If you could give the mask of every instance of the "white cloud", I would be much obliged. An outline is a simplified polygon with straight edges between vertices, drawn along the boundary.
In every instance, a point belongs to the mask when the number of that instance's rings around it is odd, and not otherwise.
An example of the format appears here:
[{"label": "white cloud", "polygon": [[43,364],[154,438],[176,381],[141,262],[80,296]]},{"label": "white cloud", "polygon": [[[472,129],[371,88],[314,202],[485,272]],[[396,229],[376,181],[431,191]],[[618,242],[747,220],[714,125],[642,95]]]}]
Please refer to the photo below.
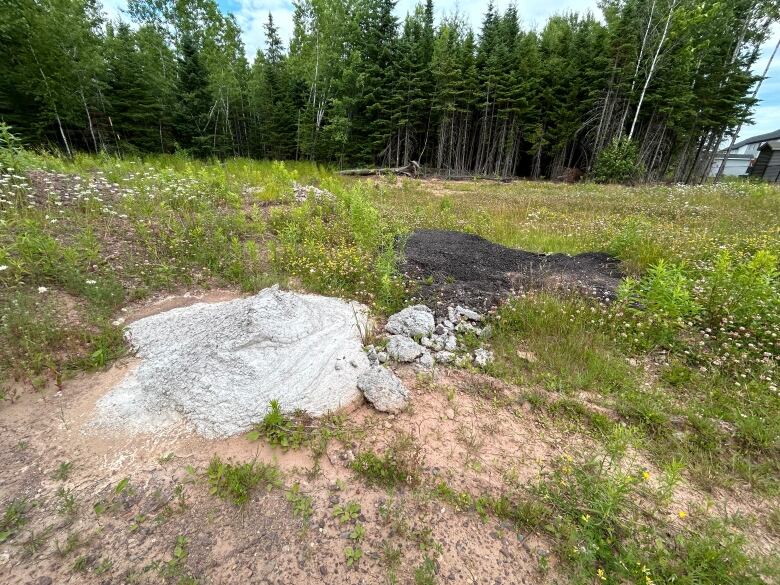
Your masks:
[{"label": "white cloud", "polygon": [[279,34],[284,44],[287,45],[292,36],[293,28],[293,5],[286,0],[234,0],[235,9],[231,10],[242,30],[242,37],[245,44],[246,52],[249,59],[253,60],[258,49],[264,49],[266,41],[264,26],[267,21],[269,12],[272,14],[275,26],[279,28]]},{"label": "white cloud", "polygon": [[[584,13],[589,11],[599,18],[601,16],[596,0],[549,0],[542,2],[535,0],[494,0],[494,6],[500,13],[511,5],[515,5],[524,28],[530,28],[537,29],[543,27],[549,17],[555,14],[570,12]],[[457,13],[465,17],[475,32],[479,31],[487,7],[485,3],[476,2],[466,3],[465,7],[457,0],[442,0],[438,2],[434,1],[434,5],[437,19]],[[401,17],[413,11],[419,0],[399,0],[395,12]]]}]

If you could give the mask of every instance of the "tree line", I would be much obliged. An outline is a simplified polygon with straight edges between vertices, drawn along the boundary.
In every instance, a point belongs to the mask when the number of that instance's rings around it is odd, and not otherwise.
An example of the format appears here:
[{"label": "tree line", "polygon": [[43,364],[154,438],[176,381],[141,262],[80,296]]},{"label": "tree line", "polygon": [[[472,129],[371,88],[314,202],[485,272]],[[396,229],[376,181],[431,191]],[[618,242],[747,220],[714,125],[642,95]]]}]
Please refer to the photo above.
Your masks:
[{"label": "tree line", "polygon": [[631,141],[645,178],[697,182],[706,176],[718,147],[749,116],[756,101],[750,91],[759,78],[751,72],[779,11],[776,0],[601,0],[602,21],[587,13],[552,16],[540,30],[524,30],[516,7],[500,11],[489,5],[476,33],[458,14],[435,23],[433,1],[427,0],[399,22],[393,0],[294,0],[293,35],[286,48],[270,15],[265,26],[266,45],[249,63],[235,17],[221,13],[215,0],[128,0],[127,22],[106,20],[96,0],[0,0],[0,118],[29,144],[123,154],[185,151],[194,156],[235,156],[315,160],[343,166],[378,165],[402,166],[414,161],[447,175],[556,177],[574,168],[589,171],[600,154],[617,141]]}]

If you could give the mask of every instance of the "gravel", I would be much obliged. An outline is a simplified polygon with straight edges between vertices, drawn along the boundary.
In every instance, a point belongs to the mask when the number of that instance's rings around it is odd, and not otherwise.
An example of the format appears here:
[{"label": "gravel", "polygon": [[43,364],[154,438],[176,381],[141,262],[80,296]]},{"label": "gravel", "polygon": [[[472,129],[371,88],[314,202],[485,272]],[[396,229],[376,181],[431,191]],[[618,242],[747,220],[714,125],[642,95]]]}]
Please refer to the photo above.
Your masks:
[{"label": "gravel", "polygon": [[[444,315],[451,321],[465,310],[468,314],[487,311],[513,294],[534,289],[543,289],[566,293],[573,292],[602,299],[613,299],[623,276],[617,259],[605,253],[590,252],[572,256],[561,254],[540,254],[505,247],[488,241],[475,235],[452,231],[416,230],[405,240],[403,270],[407,278],[417,284],[417,297],[438,315]],[[453,307],[450,314],[444,311],[448,305]]]}]

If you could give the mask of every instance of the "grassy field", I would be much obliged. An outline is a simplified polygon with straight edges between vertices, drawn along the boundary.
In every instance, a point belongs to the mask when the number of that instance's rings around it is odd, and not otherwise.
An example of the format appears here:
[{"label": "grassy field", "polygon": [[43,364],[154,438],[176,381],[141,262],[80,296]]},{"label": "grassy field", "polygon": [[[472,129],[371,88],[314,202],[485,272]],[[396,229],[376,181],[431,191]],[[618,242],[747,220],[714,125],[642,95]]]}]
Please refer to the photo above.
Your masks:
[{"label": "grassy field", "polygon": [[[0,382],[5,400],[64,381],[78,371],[101,369],[127,352],[121,328],[122,307],[158,292],[226,286],[250,293],[273,283],[366,301],[379,318],[400,307],[414,289],[397,274],[396,238],[419,226],[464,230],[508,246],[543,252],[607,251],[620,258],[629,277],[613,305],[541,292],[511,300],[493,315],[495,360],[484,373],[521,390],[522,401],[562,433],[585,436],[599,446],[593,453],[574,453],[553,462],[533,482],[513,486],[510,496],[463,492],[424,475],[409,444],[359,455],[354,476],[390,492],[413,477],[413,488],[469,514],[498,518],[546,535],[553,543],[559,578],[576,583],[771,583],[780,578],[777,557],[755,543],[756,532],[775,545],[780,537],[780,275],[780,190],[766,184],[728,183],[718,185],[625,187],[581,184],[462,182],[399,180],[345,180],[311,164],[233,160],[219,164],[168,157],[122,160],[79,155],[73,161],[6,148],[0,157],[0,345]],[[679,489],[750,503],[751,513],[723,515],[715,506],[693,510],[678,505]],[[291,182],[321,186],[335,195],[295,204]],[[485,398],[499,408],[513,410],[518,404],[495,394]],[[418,583],[434,582],[435,575],[422,563]]]}]

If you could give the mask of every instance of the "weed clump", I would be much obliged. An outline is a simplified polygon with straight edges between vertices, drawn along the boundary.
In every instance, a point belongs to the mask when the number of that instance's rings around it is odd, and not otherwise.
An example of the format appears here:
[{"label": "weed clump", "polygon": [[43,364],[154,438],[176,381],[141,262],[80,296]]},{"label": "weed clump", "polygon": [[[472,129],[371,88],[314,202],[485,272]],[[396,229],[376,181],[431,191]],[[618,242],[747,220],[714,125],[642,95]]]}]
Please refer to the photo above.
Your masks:
[{"label": "weed clump", "polygon": [[238,506],[242,506],[247,503],[254,488],[260,485],[264,485],[269,489],[281,486],[282,475],[280,470],[274,465],[257,462],[234,464],[223,462],[218,456],[214,456],[207,469],[206,473],[211,493],[231,502]]},{"label": "weed clump", "polygon": [[403,285],[396,268],[395,239],[399,230],[379,214],[370,202],[364,191],[365,187],[359,184],[346,189],[334,181],[326,185],[335,197],[308,201],[295,209],[273,214],[268,226],[278,239],[272,250],[272,260],[278,270],[298,277],[307,288],[319,293],[355,298],[386,311],[399,310],[405,294]]},{"label": "weed clump", "polygon": [[3,512],[2,517],[0,517],[0,543],[3,543],[14,537],[18,532],[28,521],[27,514],[33,505],[28,499],[15,499],[8,504]]},{"label": "weed clump", "polygon": [[[532,490],[552,511],[551,517],[541,526],[556,542],[559,555],[570,568],[574,582],[707,583],[735,583],[758,584],[763,582],[758,568],[746,551],[744,539],[720,521],[708,519],[695,521],[684,511],[678,511],[672,520],[662,520],[671,515],[664,509],[666,498],[655,497],[646,483],[647,472],[626,470],[619,457],[578,461],[565,456]],[[656,521],[649,526],[645,521],[649,513]],[[651,506],[651,514],[645,506]]]},{"label": "weed clump", "polygon": [[262,437],[271,445],[296,449],[301,447],[310,439],[310,434],[302,420],[294,420],[283,413],[278,400],[270,400],[270,409],[263,419],[246,437],[250,440],[257,440]]},{"label": "weed clump", "polygon": [[357,454],[350,466],[352,470],[362,477],[367,483],[380,486],[386,489],[393,489],[403,486],[416,486],[421,482],[423,461],[420,448],[409,435],[404,434],[397,437],[381,455],[369,450],[363,451]]}]

